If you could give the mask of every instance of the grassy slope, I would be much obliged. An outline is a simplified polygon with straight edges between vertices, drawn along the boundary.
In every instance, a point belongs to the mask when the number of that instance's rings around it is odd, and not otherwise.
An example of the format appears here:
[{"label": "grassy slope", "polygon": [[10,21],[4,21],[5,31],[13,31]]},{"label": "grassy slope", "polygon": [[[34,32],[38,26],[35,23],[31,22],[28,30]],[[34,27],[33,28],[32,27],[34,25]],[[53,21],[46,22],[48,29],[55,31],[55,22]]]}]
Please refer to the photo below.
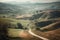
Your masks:
[{"label": "grassy slope", "polygon": [[59,29],[51,31],[45,32],[41,32],[36,30],[34,31],[33,32],[38,35],[42,36],[51,40],[60,40],[60,27]]},{"label": "grassy slope", "polygon": [[[8,29],[8,31],[10,33],[10,35],[12,35],[12,37],[21,37],[22,38],[22,40],[42,40],[31,35],[27,31],[24,31],[19,29]],[[37,30],[32,30],[32,32],[34,32],[36,34],[47,38],[51,40],[60,40],[60,28],[59,29],[53,30],[52,31],[42,32]],[[25,21],[25,20],[15,20],[15,19],[8,19],[8,18],[6,18],[9,21],[13,20],[13,21],[16,21],[12,23],[17,23],[17,22],[21,22],[25,27],[27,22],[28,23],[29,21]],[[23,34],[23,33],[26,34],[28,36],[22,37],[22,35],[19,34]],[[4,20],[2,19],[4,21],[5,19]],[[1,18],[0,19],[1,20]],[[22,31],[23,31],[23,32]],[[22,33],[21,33],[22,32]]]}]

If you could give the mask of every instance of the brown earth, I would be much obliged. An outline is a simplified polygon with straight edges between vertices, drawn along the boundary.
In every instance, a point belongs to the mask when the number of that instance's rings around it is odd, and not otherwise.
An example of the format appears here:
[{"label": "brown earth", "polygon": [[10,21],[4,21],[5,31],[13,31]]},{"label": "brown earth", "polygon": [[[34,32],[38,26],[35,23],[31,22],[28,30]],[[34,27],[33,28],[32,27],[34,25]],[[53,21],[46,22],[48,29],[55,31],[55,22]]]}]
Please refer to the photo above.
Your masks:
[{"label": "brown earth", "polygon": [[[60,28],[57,29],[49,31],[41,32],[43,31],[36,30],[32,30],[32,32],[40,36],[47,38],[51,40],[60,40]],[[32,34],[28,33],[28,31],[25,31],[19,34],[19,35],[22,39],[23,40],[43,40],[41,39],[40,39],[31,35]],[[56,25],[60,24],[60,23],[54,25],[57,27]],[[53,25],[51,28],[54,27]]]}]

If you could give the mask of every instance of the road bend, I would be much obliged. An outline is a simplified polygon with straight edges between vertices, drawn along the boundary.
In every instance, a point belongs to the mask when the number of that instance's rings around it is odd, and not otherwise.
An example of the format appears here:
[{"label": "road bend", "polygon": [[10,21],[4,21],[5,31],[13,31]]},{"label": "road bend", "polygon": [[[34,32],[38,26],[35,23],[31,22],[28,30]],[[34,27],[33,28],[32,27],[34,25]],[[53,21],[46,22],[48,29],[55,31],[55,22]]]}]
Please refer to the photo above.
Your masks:
[{"label": "road bend", "polygon": [[43,37],[35,34],[35,32],[34,34],[30,28],[28,32],[31,34],[31,35],[39,38],[43,40],[50,40],[48,39]]}]

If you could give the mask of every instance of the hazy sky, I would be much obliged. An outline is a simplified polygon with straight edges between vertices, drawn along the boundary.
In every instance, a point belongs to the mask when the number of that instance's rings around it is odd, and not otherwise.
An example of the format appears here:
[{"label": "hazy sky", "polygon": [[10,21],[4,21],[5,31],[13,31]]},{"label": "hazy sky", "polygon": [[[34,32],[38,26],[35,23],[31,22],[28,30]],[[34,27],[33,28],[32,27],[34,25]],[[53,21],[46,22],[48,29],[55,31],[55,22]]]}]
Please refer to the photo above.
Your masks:
[{"label": "hazy sky", "polygon": [[60,1],[60,0],[0,0],[0,2],[15,2],[13,1],[20,2],[29,2],[36,3],[34,2],[46,3],[53,2]]}]

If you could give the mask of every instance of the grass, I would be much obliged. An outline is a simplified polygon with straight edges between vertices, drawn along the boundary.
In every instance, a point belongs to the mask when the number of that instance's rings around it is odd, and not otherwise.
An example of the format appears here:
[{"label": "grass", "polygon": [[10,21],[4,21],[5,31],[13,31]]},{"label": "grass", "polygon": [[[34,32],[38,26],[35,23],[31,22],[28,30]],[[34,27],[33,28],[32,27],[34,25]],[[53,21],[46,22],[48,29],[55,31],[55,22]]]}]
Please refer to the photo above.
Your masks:
[{"label": "grass", "polygon": [[[16,27],[17,23],[20,23],[24,26],[22,27],[26,27],[26,25],[31,21],[27,20],[20,20],[9,18],[0,18],[0,22],[1,21],[5,22],[5,20],[9,22],[7,23],[11,23],[15,25]],[[14,37],[18,37],[19,35],[17,34],[23,30],[20,29],[8,28],[8,32],[10,36]],[[12,25],[12,27],[13,27],[13,26]]]},{"label": "grass", "polygon": [[[31,31],[38,35],[42,36],[46,38],[48,38],[52,40],[60,40],[60,29],[56,29],[58,30],[46,31],[48,32],[42,32],[37,30],[33,31],[33,30]],[[4,20],[3,21],[7,20],[7,21],[12,23],[13,24],[21,23],[24,27],[31,21],[27,20],[18,20],[10,18],[0,18],[0,20]],[[20,37],[19,34],[20,33],[25,30],[18,29],[8,28],[8,35],[12,37],[12,38],[15,37],[18,39],[17,37]],[[38,38],[36,39],[36,37],[32,37],[32,34],[30,37],[30,35],[27,31],[28,37],[23,39],[23,40],[27,39],[25,40],[41,40]],[[33,25],[32,23],[31,27]],[[14,38],[13,40],[15,40]],[[24,33],[25,35],[25,32]]]},{"label": "grass", "polygon": [[[26,27],[26,25],[31,21],[27,20],[20,20],[9,18],[0,18],[1,21],[5,21],[5,20],[11,23],[12,24],[14,24],[16,27],[17,23],[20,23],[24,26],[22,27]],[[8,28],[8,35],[12,37],[19,37],[19,33],[23,31],[24,30],[12,28]],[[12,26],[12,27],[13,27],[14,26]]]},{"label": "grass", "polygon": [[8,35],[11,37],[19,37],[19,33],[23,30],[19,29],[16,29],[8,28]]}]

